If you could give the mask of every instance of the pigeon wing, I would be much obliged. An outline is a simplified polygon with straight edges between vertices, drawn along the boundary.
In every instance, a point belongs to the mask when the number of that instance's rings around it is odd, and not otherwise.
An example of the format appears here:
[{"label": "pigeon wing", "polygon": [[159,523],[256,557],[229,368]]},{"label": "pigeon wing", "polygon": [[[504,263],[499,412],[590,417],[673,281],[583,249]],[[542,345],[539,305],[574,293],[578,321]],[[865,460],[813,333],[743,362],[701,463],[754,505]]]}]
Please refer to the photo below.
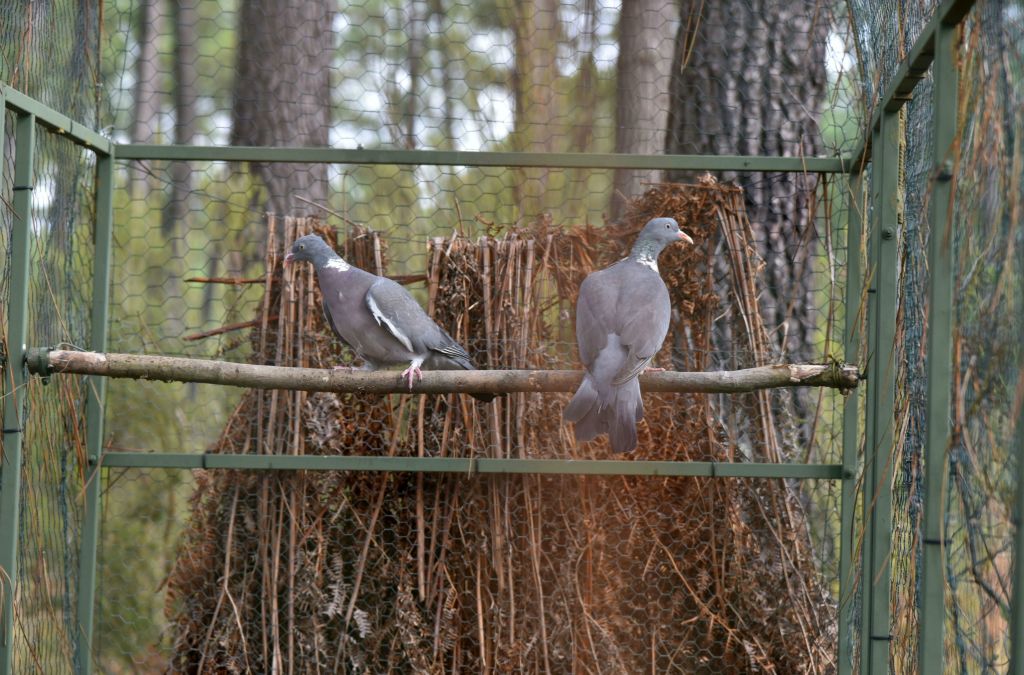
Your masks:
[{"label": "pigeon wing", "polygon": [[437,327],[407,291],[394,281],[385,278],[381,278],[372,284],[365,296],[366,305],[377,323],[385,329],[410,352],[419,353],[424,351],[422,342],[425,333],[436,331]]},{"label": "pigeon wing", "polygon": [[618,303],[618,286],[613,277],[614,267],[592,273],[585,278],[580,287],[576,310],[576,332],[580,358],[585,367],[592,368],[601,351],[605,348],[609,334],[617,332],[615,326],[615,314]]},{"label": "pigeon wing", "polygon": [[623,271],[621,282],[622,303],[620,309],[621,322],[619,332],[622,342],[629,350],[629,355],[614,382],[621,383],[641,374],[660,349],[667,333],[671,314],[671,303],[665,284],[657,273],[637,265],[631,265]]}]

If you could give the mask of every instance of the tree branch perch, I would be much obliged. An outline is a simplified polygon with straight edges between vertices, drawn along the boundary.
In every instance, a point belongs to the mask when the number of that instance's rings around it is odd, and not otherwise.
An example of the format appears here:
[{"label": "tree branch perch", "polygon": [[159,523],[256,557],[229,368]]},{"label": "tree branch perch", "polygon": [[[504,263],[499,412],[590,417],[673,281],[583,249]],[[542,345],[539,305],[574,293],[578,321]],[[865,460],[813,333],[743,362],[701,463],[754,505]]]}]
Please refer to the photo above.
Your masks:
[{"label": "tree branch perch", "polygon": [[[337,371],[318,369],[270,366],[176,357],[36,349],[28,350],[26,361],[30,373],[43,376],[59,373],[71,373],[133,379],[220,384],[247,388],[384,394],[410,392],[396,371]],[[770,388],[800,386],[819,386],[851,390],[857,386],[860,375],[856,366],[844,365],[781,364],[733,371],[701,372],[662,372],[645,374],[640,377],[641,388],[647,392],[742,393]],[[460,371],[427,371],[421,381],[413,385],[411,392],[428,394],[451,393],[572,392],[578,387],[582,376],[581,371],[497,370]]]}]

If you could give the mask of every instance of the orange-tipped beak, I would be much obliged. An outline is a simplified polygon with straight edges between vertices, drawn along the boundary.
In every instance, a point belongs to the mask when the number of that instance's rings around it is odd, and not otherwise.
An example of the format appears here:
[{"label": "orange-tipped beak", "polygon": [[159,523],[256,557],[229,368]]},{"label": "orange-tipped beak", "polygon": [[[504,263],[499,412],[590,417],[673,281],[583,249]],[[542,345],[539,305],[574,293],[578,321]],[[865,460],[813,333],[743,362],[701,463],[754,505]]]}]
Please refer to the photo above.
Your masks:
[{"label": "orange-tipped beak", "polygon": [[684,241],[689,244],[693,245],[693,239],[686,233],[680,230],[679,235],[679,239]]}]

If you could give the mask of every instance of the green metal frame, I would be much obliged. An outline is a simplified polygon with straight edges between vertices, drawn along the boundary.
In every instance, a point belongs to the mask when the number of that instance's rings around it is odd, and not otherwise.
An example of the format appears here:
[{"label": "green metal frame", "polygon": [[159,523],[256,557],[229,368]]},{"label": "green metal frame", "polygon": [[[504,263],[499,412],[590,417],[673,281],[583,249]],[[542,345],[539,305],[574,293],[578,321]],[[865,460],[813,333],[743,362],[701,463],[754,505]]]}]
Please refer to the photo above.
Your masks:
[{"label": "green metal frame", "polygon": [[872,221],[868,245],[869,289],[868,304],[869,332],[867,405],[864,490],[862,508],[865,530],[862,558],[863,614],[861,672],[873,674],[888,672],[891,636],[890,595],[892,520],[892,487],[894,464],[895,385],[896,381],[895,345],[897,310],[898,251],[900,216],[899,177],[900,112],[886,112],[873,132],[872,163]]},{"label": "green metal frame", "polygon": [[[858,419],[861,396],[859,388],[847,394],[843,409],[842,463],[844,475],[841,485],[840,506],[839,610],[838,623],[838,675],[851,675],[854,663],[853,643],[851,627],[854,582],[853,554],[856,549],[854,522],[857,502],[856,491],[860,448]],[[849,205],[847,223],[847,254],[844,329],[844,359],[850,363],[860,363],[862,334],[859,312],[863,277],[861,251],[864,208],[863,194],[865,178],[858,172],[851,176]]]},{"label": "green metal frame", "polygon": [[20,114],[32,115],[37,123],[51,132],[65,137],[83,147],[102,155],[112,154],[114,146],[112,142],[95,131],[83,125],[16,90],[6,83],[0,82],[0,95],[6,108]]},{"label": "green metal frame", "polygon": [[[86,404],[86,429],[87,457],[85,501],[79,567],[77,610],[77,621],[79,636],[75,652],[75,665],[78,673],[91,673],[91,650],[93,631],[101,507],[102,485],[101,459],[102,455],[107,378],[86,378],[87,397]],[[96,207],[95,252],[90,343],[92,349],[106,350],[108,333],[113,221],[114,156],[108,154],[98,156],[96,171]]]},{"label": "green metal frame", "polygon": [[[1012,579],[1013,599],[1011,613],[1011,643],[1009,672],[1015,675],[1024,675],[1024,599],[1021,595],[1019,589],[1024,589],[1024,558],[1021,554],[1024,549],[1024,498],[1024,407],[1018,412],[1013,452],[1016,463],[1016,489],[1013,518],[1016,528],[1014,537],[1013,558],[1013,575]],[[1024,319],[1018,316],[1018,326],[1024,330]],[[1022,282],[1020,291],[1024,294],[1024,282]]]},{"label": "green metal frame", "polygon": [[670,477],[674,476],[752,478],[839,479],[844,474],[842,465],[813,464],[652,461],[464,458],[352,456],[281,455],[173,453],[116,452],[105,454],[102,459],[102,467],[146,468],[292,470],[327,470],[482,474],[536,474],[559,475],[647,476]]},{"label": "green metal frame", "polygon": [[920,627],[918,666],[920,672],[944,672],[944,630],[946,617],[943,557],[945,542],[944,531],[945,477],[948,472],[948,452],[950,441],[950,412],[953,375],[952,347],[954,266],[952,209],[954,193],[952,181],[955,146],[957,142],[958,73],[956,52],[958,28],[942,22],[936,32],[933,74],[934,143],[932,192],[929,207],[930,233],[928,257],[929,281],[929,311],[926,366],[928,383],[924,454],[924,508]]},{"label": "green metal frame", "polygon": [[[9,353],[4,364],[4,383],[11,396],[4,410],[4,452],[0,474],[0,563],[3,603],[0,609],[0,674],[12,673],[13,649],[14,590],[18,584],[18,538],[20,527],[20,501],[27,374],[24,363],[28,333],[30,265],[30,223],[37,125],[94,152],[97,156],[94,282],[91,348],[106,349],[112,237],[113,144],[99,134],[0,82],[0,140],[3,136],[4,110],[16,113],[15,165],[13,211],[15,216],[11,248],[11,283],[8,333]],[[103,439],[103,405],[106,385],[103,377],[88,383],[86,406],[86,436],[90,479],[85,492],[85,508],[79,554],[80,560],[76,620],[79,632],[74,658],[77,673],[90,673],[89,645],[91,645],[100,511],[100,476],[98,471]]]},{"label": "green metal frame", "polygon": [[16,590],[18,586],[18,540],[20,532],[20,509],[23,438],[24,434],[27,372],[24,367],[24,354],[28,337],[29,264],[31,223],[31,200],[34,177],[36,118],[30,113],[18,112],[15,129],[15,153],[13,206],[14,222],[11,243],[11,278],[8,320],[8,360],[5,367],[4,378],[9,398],[5,406],[2,429],[4,442],[2,463],[0,467],[0,589],[3,597],[0,609],[0,672],[11,673],[14,647],[13,628]]},{"label": "green metal frame", "polygon": [[281,147],[241,147],[133,144],[116,146],[117,158],[123,160],[231,161],[357,164],[523,167],[606,169],[635,169],[836,173],[844,172],[851,164],[842,158],[681,155],[644,155],[603,153],[553,153],[356,149]]}]

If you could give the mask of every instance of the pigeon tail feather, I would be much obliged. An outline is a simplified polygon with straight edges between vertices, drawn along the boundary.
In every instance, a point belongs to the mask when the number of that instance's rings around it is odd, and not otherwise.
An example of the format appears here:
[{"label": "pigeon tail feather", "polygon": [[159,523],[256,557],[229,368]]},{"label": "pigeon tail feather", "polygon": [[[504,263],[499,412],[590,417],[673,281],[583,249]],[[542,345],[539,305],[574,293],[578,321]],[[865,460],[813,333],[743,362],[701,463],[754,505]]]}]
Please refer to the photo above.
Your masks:
[{"label": "pigeon tail feather", "polygon": [[632,451],[638,445],[637,422],[643,417],[642,402],[638,380],[634,379],[615,387],[615,397],[612,403],[613,409],[608,411],[609,421],[609,439],[613,452],[620,453]]},{"label": "pigeon tail feather", "polygon": [[570,402],[563,411],[563,421],[575,423],[575,436],[578,441],[590,440],[604,431],[603,419],[600,415],[599,395],[589,374],[585,374],[582,383]]},{"label": "pigeon tail feather", "polygon": [[589,441],[604,433],[608,433],[612,450],[617,453],[628,452],[634,449],[638,442],[636,423],[644,416],[638,380],[634,379],[620,385],[611,385],[599,392],[588,373],[573,398],[563,411],[563,419],[567,422],[573,422],[575,439],[579,442]]}]

